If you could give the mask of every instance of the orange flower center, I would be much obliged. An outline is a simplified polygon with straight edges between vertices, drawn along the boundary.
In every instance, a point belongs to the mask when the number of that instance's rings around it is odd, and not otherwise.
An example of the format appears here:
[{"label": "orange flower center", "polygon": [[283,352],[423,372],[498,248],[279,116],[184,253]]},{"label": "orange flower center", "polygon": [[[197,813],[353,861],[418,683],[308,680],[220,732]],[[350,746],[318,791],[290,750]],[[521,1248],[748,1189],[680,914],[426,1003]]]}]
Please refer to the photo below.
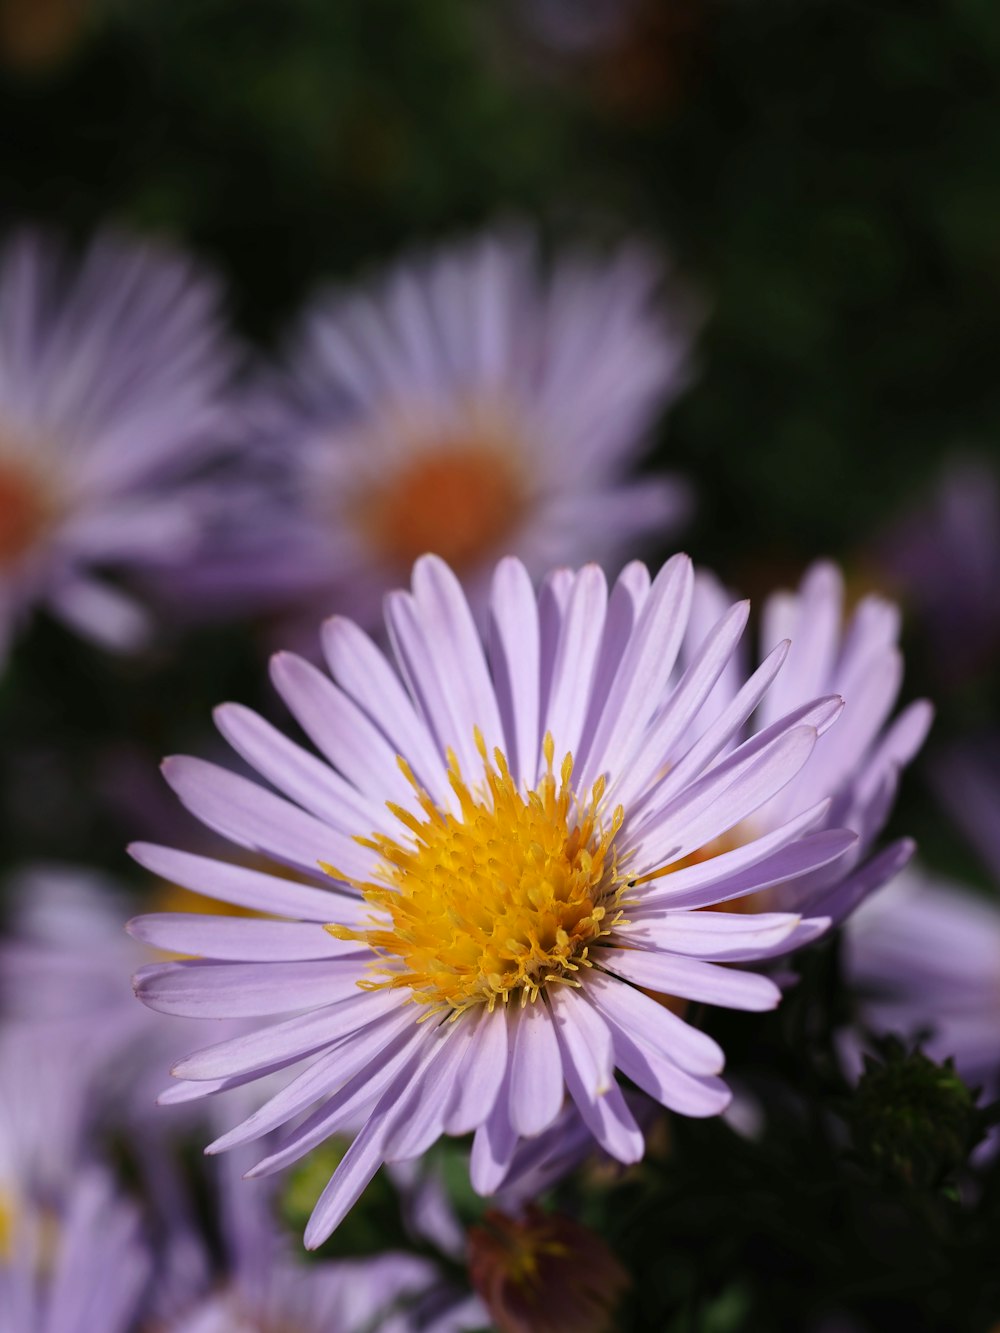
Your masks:
[{"label": "orange flower center", "polygon": [[422,553],[435,552],[461,573],[498,551],[523,516],[527,500],[523,479],[508,449],[499,444],[454,440],[416,453],[362,499],[359,513],[362,530],[380,557],[388,563],[408,568]]},{"label": "orange flower center", "polygon": [[51,519],[53,508],[51,497],[47,495],[37,476],[28,468],[8,460],[0,460],[0,568],[15,563],[40,537]]}]

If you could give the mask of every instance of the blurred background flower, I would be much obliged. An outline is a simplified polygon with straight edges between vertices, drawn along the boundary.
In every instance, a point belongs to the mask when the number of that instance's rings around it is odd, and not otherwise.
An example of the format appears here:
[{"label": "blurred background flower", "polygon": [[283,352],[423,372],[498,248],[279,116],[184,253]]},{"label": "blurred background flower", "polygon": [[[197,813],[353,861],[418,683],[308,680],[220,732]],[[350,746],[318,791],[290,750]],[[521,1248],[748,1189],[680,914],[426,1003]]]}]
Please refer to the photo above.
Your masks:
[{"label": "blurred background flower", "polygon": [[675,533],[690,508],[689,488],[674,475],[628,476],[658,416],[689,380],[694,311],[690,299],[664,292],[664,276],[652,253],[633,244],[605,257],[569,250],[545,265],[532,234],[513,227],[427,255],[410,256],[367,290],[328,293],[315,299],[290,340],[284,377],[261,385],[246,404],[251,461],[245,514],[229,494],[218,519],[226,531],[192,572],[192,595],[208,599],[213,609],[296,609],[309,632],[332,610],[377,622],[383,592],[405,580],[414,561],[425,552],[437,552],[460,574],[476,605],[484,607],[492,566],[504,553],[520,556],[537,578],[554,566],[589,559],[617,567],[623,554],[661,544]]}]

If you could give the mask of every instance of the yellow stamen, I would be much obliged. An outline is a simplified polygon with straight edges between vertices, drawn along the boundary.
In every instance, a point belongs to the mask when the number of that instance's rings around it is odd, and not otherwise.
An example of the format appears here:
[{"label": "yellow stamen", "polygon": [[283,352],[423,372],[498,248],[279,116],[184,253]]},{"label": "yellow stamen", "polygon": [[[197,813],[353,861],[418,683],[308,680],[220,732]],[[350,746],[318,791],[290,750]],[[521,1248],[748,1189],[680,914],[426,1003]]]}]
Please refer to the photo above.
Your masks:
[{"label": "yellow stamen", "polygon": [[0,1262],[8,1262],[12,1258],[15,1224],[15,1200],[13,1194],[8,1190],[0,1186]]},{"label": "yellow stamen", "polygon": [[522,795],[500,749],[491,758],[478,731],[475,739],[483,762],[483,781],[474,789],[463,779],[455,756],[449,751],[449,780],[461,814],[439,810],[400,759],[400,766],[415,788],[424,819],[390,805],[408,835],[401,841],[379,834],[356,840],[379,853],[380,863],[372,881],[359,882],[326,865],[323,869],[358,888],[378,914],[366,928],[325,927],[338,938],[363,942],[380,956],[379,978],[359,983],[368,987],[408,987],[420,1002],[458,1012],[478,1004],[534,1002],[547,984],[577,984],[574,974],[589,965],[588,948],[622,922],[622,896],[628,887],[613,844],[624,817],[620,806],[602,823],[603,778],[594,784],[588,801],[580,803],[571,785],[573,759],[567,753],[557,777],[553,770],[554,746],[550,735],[544,739],[546,770],[535,788]]}]

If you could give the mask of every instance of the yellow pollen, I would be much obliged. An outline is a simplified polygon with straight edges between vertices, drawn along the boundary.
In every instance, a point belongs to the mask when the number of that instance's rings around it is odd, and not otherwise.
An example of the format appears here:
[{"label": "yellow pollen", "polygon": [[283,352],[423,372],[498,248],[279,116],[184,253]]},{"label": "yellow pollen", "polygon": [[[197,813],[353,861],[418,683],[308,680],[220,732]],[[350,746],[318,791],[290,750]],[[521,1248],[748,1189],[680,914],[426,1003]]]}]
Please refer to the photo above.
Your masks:
[{"label": "yellow pollen", "polygon": [[461,573],[498,550],[523,517],[527,499],[523,478],[512,460],[510,444],[447,439],[439,444],[418,451],[361,499],[358,511],[362,531],[381,558],[389,563],[408,568],[423,552],[434,551]]},{"label": "yellow pollen", "polygon": [[462,778],[455,755],[449,752],[449,779],[460,809],[458,815],[439,809],[418,784],[403,759],[398,762],[417,793],[423,818],[390,803],[389,807],[404,829],[399,840],[378,834],[356,840],[380,855],[374,880],[360,883],[326,865],[327,872],[356,886],[376,912],[367,928],[325,927],[336,937],[365,943],[380,957],[373,977],[359,984],[368,987],[408,987],[419,1002],[458,1013],[474,1005],[534,1001],[549,983],[575,983],[575,973],[589,965],[588,948],[622,922],[622,896],[629,884],[621,873],[613,841],[624,819],[621,806],[602,819],[603,778],[595,783],[586,802],[579,801],[571,785],[573,760],[567,753],[557,775],[553,770],[553,740],[544,738],[546,769],[536,787],[523,795],[511,775],[503,752],[494,749],[492,762],[479,732],[475,738],[483,763],[483,780],[474,789]]},{"label": "yellow pollen", "polygon": [[7,1262],[12,1258],[15,1223],[15,1199],[9,1191],[0,1186],[0,1262]]}]

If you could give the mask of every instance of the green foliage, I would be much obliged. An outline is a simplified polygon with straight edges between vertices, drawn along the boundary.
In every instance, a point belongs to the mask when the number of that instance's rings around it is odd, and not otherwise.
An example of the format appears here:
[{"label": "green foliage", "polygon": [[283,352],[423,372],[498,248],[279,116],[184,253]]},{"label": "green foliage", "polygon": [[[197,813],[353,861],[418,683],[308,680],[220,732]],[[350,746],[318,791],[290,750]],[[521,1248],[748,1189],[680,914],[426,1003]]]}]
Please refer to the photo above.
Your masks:
[{"label": "green foliage", "polygon": [[910,1052],[900,1040],[888,1037],[877,1044],[878,1056],[865,1056],[864,1072],[845,1113],[858,1159],[865,1168],[890,1183],[931,1191],[947,1188],[983,1136],[985,1128],[983,1112],[977,1110],[975,1096],[955,1072],[952,1059],[938,1066],[918,1049]]}]

